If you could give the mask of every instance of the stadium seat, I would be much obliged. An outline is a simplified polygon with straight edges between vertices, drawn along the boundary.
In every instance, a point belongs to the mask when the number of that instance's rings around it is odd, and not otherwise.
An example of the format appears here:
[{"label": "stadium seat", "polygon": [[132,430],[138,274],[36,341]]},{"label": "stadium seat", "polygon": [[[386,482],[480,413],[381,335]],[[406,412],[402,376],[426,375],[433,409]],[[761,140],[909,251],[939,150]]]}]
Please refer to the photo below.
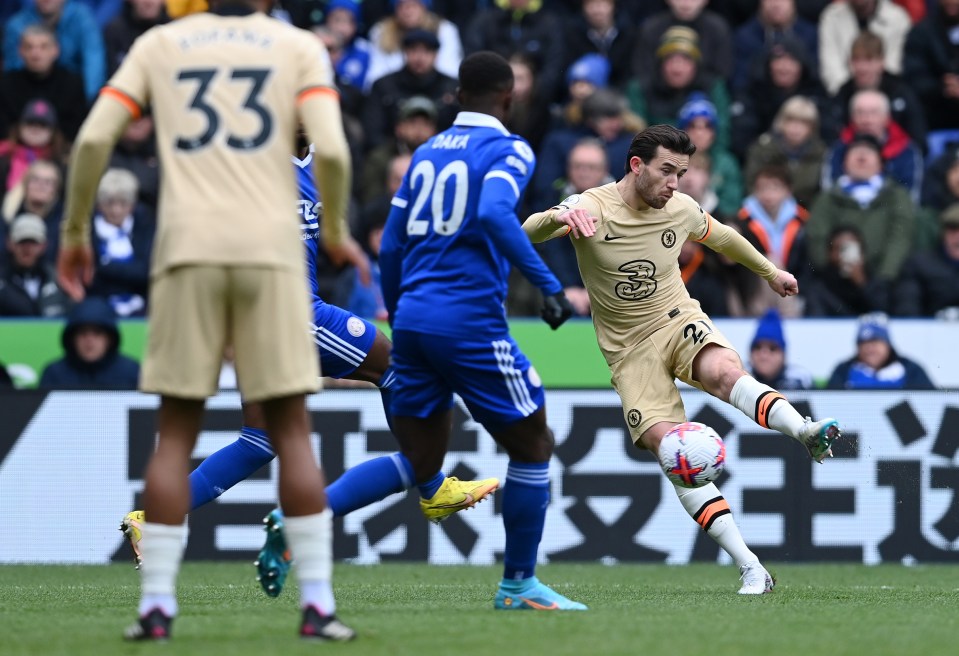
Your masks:
[{"label": "stadium seat", "polygon": [[927,136],[927,150],[926,161],[929,165],[936,160],[946,149],[950,144],[959,143],[959,129],[945,129],[930,131]]}]

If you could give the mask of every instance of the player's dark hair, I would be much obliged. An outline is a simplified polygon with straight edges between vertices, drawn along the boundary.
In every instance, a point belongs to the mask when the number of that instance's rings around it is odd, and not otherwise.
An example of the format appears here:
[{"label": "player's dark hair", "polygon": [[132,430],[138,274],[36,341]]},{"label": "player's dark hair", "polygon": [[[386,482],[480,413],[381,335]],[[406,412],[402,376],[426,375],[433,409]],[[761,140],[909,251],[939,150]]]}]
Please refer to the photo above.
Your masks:
[{"label": "player's dark hair", "polygon": [[638,157],[646,164],[650,163],[655,157],[659,146],[674,153],[691,156],[696,152],[696,147],[692,142],[687,133],[673,126],[666,124],[657,124],[648,127],[636,134],[631,143],[626,157],[625,172],[629,173],[631,169],[629,162],[634,157]]},{"label": "player's dark hair", "polygon": [[507,60],[497,53],[489,51],[480,51],[467,56],[461,63],[459,69],[459,86],[462,93],[470,97],[475,98],[511,90],[514,79],[512,69]]}]

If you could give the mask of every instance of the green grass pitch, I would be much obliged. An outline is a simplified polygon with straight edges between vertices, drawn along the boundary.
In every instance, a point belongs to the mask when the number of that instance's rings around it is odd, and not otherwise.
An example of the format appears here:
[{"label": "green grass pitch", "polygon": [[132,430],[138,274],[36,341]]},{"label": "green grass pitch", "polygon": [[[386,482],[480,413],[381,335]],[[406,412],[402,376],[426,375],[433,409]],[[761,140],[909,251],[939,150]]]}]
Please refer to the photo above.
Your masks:
[{"label": "green grass pitch", "polygon": [[304,644],[297,637],[296,585],[290,584],[278,600],[265,597],[254,582],[252,565],[232,563],[189,563],[179,578],[181,616],[174,625],[173,641],[166,645],[132,645],[121,642],[121,631],[134,617],[139,578],[131,566],[0,566],[0,654],[95,656],[150,654],[254,656],[316,653],[410,655],[585,654],[589,656],[675,654],[728,655],[955,655],[959,637],[959,566],[782,565],[768,567],[780,580],[774,593],[758,597],[739,597],[735,568],[700,564],[681,567],[634,565],[551,565],[540,567],[539,576],[564,594],[590,605],[588,613],[494,612],[491,604],[500,569],[493,567],[444,567],[420,565],[337,566],[334,576],[340,617],[360,633],[355,643],[331,645]]}]

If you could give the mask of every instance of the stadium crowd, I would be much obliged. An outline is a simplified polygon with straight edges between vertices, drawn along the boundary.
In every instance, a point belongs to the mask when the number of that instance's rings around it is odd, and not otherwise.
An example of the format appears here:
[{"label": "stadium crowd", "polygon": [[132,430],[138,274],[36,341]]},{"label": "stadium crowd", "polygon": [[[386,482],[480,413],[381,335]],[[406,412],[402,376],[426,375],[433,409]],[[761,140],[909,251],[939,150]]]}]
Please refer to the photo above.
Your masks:
[{"label": "stadium crowd", "polygon": [[[278,0],[274,16],[311,31],[326,44],[334,65],[355,172],[350,227],[375,264],[389,204],[416,147],[451,124],[457,110],[455,73],[462,57],[477,50],[492,49],[509,58],[516,80],[509,128],[531,142],[539,161],[519,216],[549,208],[566,196],[620,177],[631,136],[647,124],[670,123],[688,131],[698,148],[680,188],[800,279],[800,296],[781,300],[750,272],[689,241],[678,255],[685,283],[711,317],[759,317],[772,308],[783,316],[852,317],[873,312],[922,317],[952,315],[959,306],[959,0]],[[151,27],[205,9],[205,0],[6,0],[1,9],[0,121],[0,316],[63,317],[71,309],[54,276],[67,154],[90,104],[138,37]],[[153,122],[148,113],[127,127],[99,189],[92,228],[97,270],[87,295],[104,299],[119,318],[146,316],[148,267],[159,181]],[[323,298],[371,319],[385,318],[377,284],[362,286],[355,273],[323,264]],[[589,303],[569,243],[559,240],[538,246],[580,315],[589,315]],[[537,314],[540,294],[517,276],[511,288],[508,312],[515,317]]]}]

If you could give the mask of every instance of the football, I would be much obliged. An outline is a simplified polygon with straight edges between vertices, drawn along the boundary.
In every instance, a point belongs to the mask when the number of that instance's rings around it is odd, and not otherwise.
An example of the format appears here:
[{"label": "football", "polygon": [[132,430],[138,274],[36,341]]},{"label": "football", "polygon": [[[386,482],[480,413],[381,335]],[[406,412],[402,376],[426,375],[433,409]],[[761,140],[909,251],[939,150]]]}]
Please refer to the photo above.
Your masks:
[{"label": "football", "polygon": [[697,488],[715,481],[723,471],[725,464],[725,444],[718,434],[710,427],[704,424],[695,422],[686,422],[676,426],[663,437],[659,449],[660,464],[665,474],[674,483],[685,488]]}]

